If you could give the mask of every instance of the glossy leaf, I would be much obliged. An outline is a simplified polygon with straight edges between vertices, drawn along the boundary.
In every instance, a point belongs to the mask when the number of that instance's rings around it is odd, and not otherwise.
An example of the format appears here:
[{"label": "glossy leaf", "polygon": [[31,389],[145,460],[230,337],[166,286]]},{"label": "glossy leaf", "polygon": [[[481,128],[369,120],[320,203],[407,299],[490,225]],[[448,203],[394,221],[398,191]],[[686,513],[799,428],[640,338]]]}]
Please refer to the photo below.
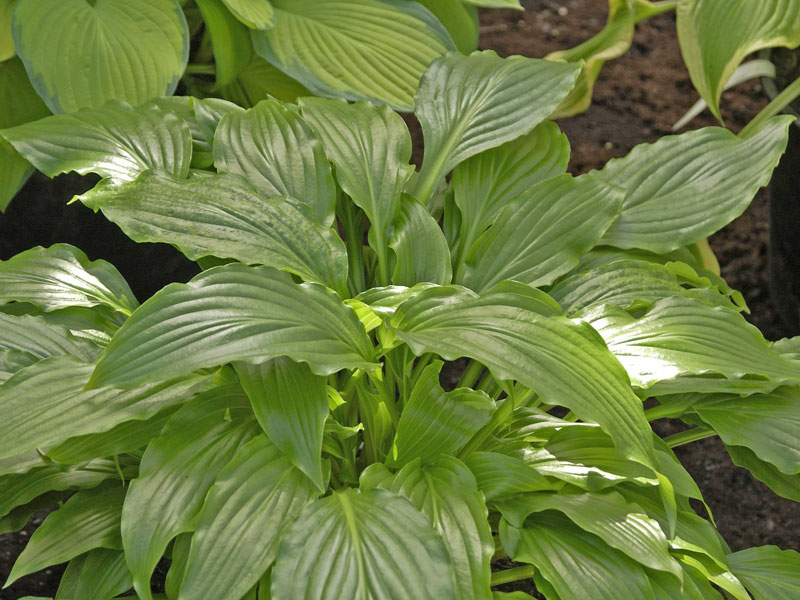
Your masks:
[{"label": "glossy leaf", "polygon": [[[634,385],[645,389],[657,384],[660,393],[675,391],[735,391],[739,385],[743,390],[751,386],[773,389],[784,383],[800,382],[800,366],[774,352],[757,329],[746,322],[739,313],[724,307],[712,307],[693,299],[674,297],[659,300],[638,319],[621,310],[612,308],[601,309],[583,316],[605,340],[609,349],[625,367]],[[681,378],[688,375],[703,375],[703,377]],[[716,378],[707,377],[716,374]]]},{"label": "glossy leaf", "polygon": [[14,316],[0,313],[0,350],[7,350],[24,352],[41,359],[54,356],[70,355],[90,363],[97,354],[99,349],[91,344],[75,337],[64,327],[50,324],[41,316]]},{"label": "glossy leaf", "polygon": [[92,366],[70,356],[58,356],[43,360],[16,373],[0,389],[0,458],[5,458],[39,448],[44,449],[76,436],[105,432],[126,421],[148,419],[163,409],[183,402],[199,390],[207,386],[207,379],[196,377],[170,382],[161,382],[127,390],[115,388],[83,389],[92,371]]},{"label": "glossy leaf", "polygon": [[683,58],[694,85],[713,113],[720,121],[719,102],[723,88],[735,70],[746,56],[760,49],[778,46],[795,47],[800,43],[800,20],[796,17],[800,12],[800,2],[796,0],[763,0],[755,3],[744,0],[734,0],[722,3],[714,0],[679,0],[677,4],[677,30]]},{"label": "glossy leaf", "polygon": [[122,512],[121,532],[126,559],[132,574],[135,588],[140,597],[151,599],[150,580],[152,572],[171,539],[180,533],[194,530],[200,520],[204,497],[219,473],[234,455],[238,447],[255,434],[246,397],[238,386],[229,385],[218,388],[199,396],[175,414],[164,429],[161,436],[149,444],[142,458],[139,477],[130,483]]},{"label": "glossy leaf", "polygon": [[293,79],[271,64],[258,56],[254,55],[246,67],[239,74],[236,80],[225,86],[221,86],[217,91],[225,99],[244,107],[252,107],[269,96],[285,102],[295,102],[298,98],[311,94],[301,83]]},{"label": "glossy leaf", "polygon": [[536,392],[545,403],[568,406],[583,419],[599,423],[611,436],[624,454],[647,465],[655,464],[650,428],[643,415],[640,401],[633,395],[624,371],[608,352],[592,330],[563,317],[557,304],[544,294],[522,284],[504,284],[482,298],[456,285],[427,289],[401,305],[392,318],[391,325],[416,354],[435,352],[447,360],[468,356],[488,366],[496,379],[519,381]]},{"label": "glossy leaf", "polygon": [[800,554],[793,550],[781,550],[775,546],[760,546],[746,549],[729,555],[731,569],[753,595],[755,600],[789,600],[800,596]]},{"label": "glossy leaf", "polygon": [[439,534],[422,514],[407,500],[384,490],[376,489],[362,493],[346,488],[308,505],[282,539],[272,578],[272,589],[286,599],[323,600],[334,589],[341,598],[380,598],[389,600],[415,598],[456,599],[455,583],[452,578],[450,558]]},{"label": "glossy leaf", "polygon": [[257,419],[273,444],[303,473],[307,476],[320,492],[324,492],[326,487],[321,456],[324,426],[329,414],[327,386],[325,377],[313,374],[307,364],[294,362],[282,357],[258,364],[237,363],[236,368],[241,383],[249,398]]},{"label": "glossy leaf", "polygon": [[138,306],[138,302],[122,276],[112,264],[102,260],[90,261],[81,250],[66,244],[57,244],[48,248],[36,247],[16,255],[5,261],[0,261],[0,303],[12,301],[27,302],[47,311],[73,306],[91,307],[104,305],[128,315]]},{"label": "glossy leaf", "polygon": [[426,7],[446,28],[459,52],[467,54],[477,50],[479,38],[479,22],[477,8],[459,0],[422,0],[418,2]]},{"label": "glossy leaf", "polygon": [[319,224],[306,204],[290,198],[265,198],[239,175],[211,175],[180,181],[146,172],[133,182],[121,185],[101,185],[79,199],[94,210],[100,209],[108,219],[118,224],[129,237],[139,242],[167,242],[176,246],[192,260],[210,256],[235,259],[248,264],[261,264],[292,272],[307,280],[319,282],[339,291],[344,291],[347,272],[345,245],[332,230]]},{"label": "glossy leaf", "polygon": [[79,492],[72,497],[60,508],[46,517],[43,523],[36,529],[27,545],[16,561],[5,585],[7,586],[23,576],[66,561],[95,548],[121,549],[120,528],[120,516],[126,489],[120,482],[110,482],[95,490]]},{"label": "glossy leaf", "polygon": [[742,139],[723,128],[706,128],[674,136],[663,137],[654,143],[637,145],[626,157],[609,161],[604,168],[595,174],[610,183],[626,189],[622,214],[605,235],[603,243],[623,248],[640,248],[659,253],[665,253],[707,237],[741,214],[749,204],[758,189],[766,185],[786,146],[791,117],[781,116],[769,120],[749,137]]},{"label": "glossy leaf", "polygon": [[475,476],[479,488],[488,502],[524,493],[559,489],[562,485],[557,483],[553,484],[542,475],[527,465],[520,458],[493,452],[473,452],[465,460],[467,465]]},{"label": "glossy leaf", "polygon": [[251,29],[270,29],[274,24],[275,16],[273,7],[269,0],[223,0],[228,9],[235,15],[237,19]]},{"label": "glossy leaf", "polygon": [[[189,51],[189,34],[183,13],[175,0],[145,0],[132,4],[126,0],[99,0],[96,4],[78,0],[18,0],[13,22],[13,35],[16,48],[38,93],[54,113],[73,112],[82,108],[97,108],[114,98],[138,105],[160,95],[172,95],[185,68]],[[70,51],[51,52],[54,45]]]},{"label": "glossy leaf", "polygon": [[[229,9],[227,5],[234,4],[236,0],[200,0],[196,3],[201,12],[207,30],[211,37],[216,75],[216,86],[222,86],[230,84],[249,63],[253,53],[247,29]],[[268,0],[263,0],[268,6]]]},{"label": "glossy leaf", "polygon": [[191,132],[188,124],[174,114],[154,104],[136,108],[115,99],[104,106],[67,115],[56,115],[0,131],[1,135],[39,170],[51,177],[73,170],[81,174],[96,173],[116,181],[130,181],[146,170],[155,170],[182,179],[187,176],[192,154]]},{"label": "glossy leaf", "polygon": [[276,15],[274,29],[252,33],[253,44],[257,53],[319,96],[365,99],[387,104],[399,110],[410,110],[420,77],[433,59],[455,47],[447,31],[429,11],[420,5],[399,0],[272,0]]},{"label": "glossy leaf", "polygon": [[221,119],[214,135],[214,158],[218,170],[242,175],[265,197],[284,196],[300,200],[309,206],[320,223],[328,227],[333,223],[333,214],[336,197],[336,190],[328,161],[318,138],[296,112],[274,100],[263,100],[253,108],[245,112],[232,111]]},{"label": "glossy leaf", "polygon": [[553,513],[545,513],[526,522],[524,528],[515,528],[503,520],[500,524],[500,537],[503,547],[514,560],[533,564],[553,587],[561,598],[580,598],[588,590],[592,590],[592,599],[616,600],[620,598],[653,599],[653,594],[643,567],[619,551],[607,545],[601,538],[581,530],[565,518]]},{"label": "glossy leaf", "polygon": [[193,536],[179,598],[191,599],[198,598],[223,600],[242,597],[254,586],[276,557],[281,536],[307,503],[317,495],[308,479],[263,435],[258,435],[238,450],[231,461],[219,474],[207,495],[200,520]]},{"label": "glossy leaf", "polygon": [[800,502],[800,475],[787,475],[770,463],[763,461],[751,450],[744,446],[725,446],[734,464],[747,470],[757,479],[767,485],[770,489],[781,497],[790,499],[796,502]]},{"label": "glossy leaf", "polygon": [[455,274],[455,281],[480,293],[486,292],[499,282],[508,279],[522,282],[534,287],[550,284],[577,264],[581,256],[595,245],[619,213],[624,191],[591,176],[574,177],[565,173],[527,189],[501,210],[488,230],[467,250],[463,268]]},{"label": "glossy leaf", "polygon": [[96,600],[102,598],[110,598],[121,594],[132,588],[132,582],[123,553],[117,550],[111,550],[103,548],[98,548],[71,560],[62,578],[54,600]]},{"label": "glossy leaf", "polygon": [[99,360],[89,384],[93,387],[105,385],[132,386],[139,382],[177,376],[203,367],[214,366],[237,360],[262,361],[283,356],[308,363],[314,373],[326,375],[345,368],[372,368],[373,349],[363,326],[352,309],[346,306],[332,293],[315,284],[295,284],[289,275],[270,269],[232,264],[204,271],[188,284],[171,284],[140,307],[118,332]]},{"label": "glossy leaf", "polygon": [[403,196],[398,220],[395,225],[393,234],[388,244],[394,252],[396,260],[392,275],[392,284],[411,286],[421,282],[427,282],[439,284],[449,284],[452,279],[452,273],[450,253],[447,241],[438,224],[425,207],[410,196]]},{"label": "glossy leaf", "polygon": [[415,111],[421,124],[425,143],[425,156],[414,194],[426,204],[435,186],[443,176],[467,158],[526,134],[551,114],[573,86],[580,70],[580,66],[514,56],[503,60],[490,50],[468,56],[452,53],[434,61],[422,78],[415,99]]}]

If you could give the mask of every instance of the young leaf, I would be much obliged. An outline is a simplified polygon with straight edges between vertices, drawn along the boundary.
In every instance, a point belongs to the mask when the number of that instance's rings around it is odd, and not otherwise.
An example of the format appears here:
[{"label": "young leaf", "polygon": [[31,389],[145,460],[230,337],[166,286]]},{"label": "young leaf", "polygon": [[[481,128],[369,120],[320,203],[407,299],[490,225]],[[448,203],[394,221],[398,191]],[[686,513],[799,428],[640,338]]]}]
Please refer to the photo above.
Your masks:
[{"label": "young leaf", "polygon": [[482,427],[488,423],[495,404],[485,393],[467,388],[459,388],[446,393],[439,384],[439,376],[443,363],[437,360],[423,370],[400,417],[391,456],[388,462],[389,466],[400,467],[418,458],[426,462],[444,454],[449,454],[458,450]]},{"label": "young leaf", "polygon": [[[441,284],[449,284],[452,279],[451,259],[447,242],[437,222],[423,205],[410,196],[404,195],[401,202],[399,217],[388,245],[394,251],[396,260],[391,280],[394,285],[412,286],[422,282]],[[424,240],[424,250],[420,245]]]},{"label": "young leaf", "polygon": [[288,600],[324,600],[332,589],[342,598],[379,598],[389,600],[404,600],[408,598],[435,598],[439,600],[453,600],[457,599],[450,558],[439,534],[424,516],[406,499],[381,489],[375,489],[362,493],[352,489],[342,489],[307,506],[282,539],[272,578],[272,589]]},{"label": "young leaf", "polygon": [[86,362],[92,362],[96,356],[99,350],[96,346],[75,337],[64,327],[50,324],[41,316],[16,316],[0,313],[0,350],[9,350],[27,353],[41,359],[53,356],[70,355]]},{"label": "young leaf", "polygon": [[264,198],[241,176],[220,174],[193,178],[187,181],[181,181],[147,172],[134,181],[120,185],[102,184],[79,199],[90,208],[102,210],[106,217],[120,226],[129,237],[139,242],[168,242],[176,246],[192,260],[210,256],[235,259],[248,264],[261,264],[292,272],[307,280],[322,283],[342,293],[346,290],[347,261],[345,245],[333,230],[318,223],[307,205],[291,198]]},{"label": "young leaf", "polygon": [[199,396],[174,415],[163,431],[162,435],[149,444],[142,458],[139,477],[130,483],[122,512],[121,531],[127,562],[133,576],[134,586],[141,598],[151,599],[150,576],[171,539],[181,532],[193,531],[199,521],[204,497],[221,470],[231,459],[239,446],[256,434],[251,422],[252,414],[246,397],[239,386],[229,385],[217,388]]},{"label": "young leaf", "polygon": [[127,489],[117,481],[111,481],[94,490],[79,492],[73,496],[60,508],[46,517],[43,523],[33,534],[25,549],[17,559],[5,585],[6,587],[23,576],[66,561],[95,548],[121,549],[120,528],[120,516]]},{"label": "young leaf", "polygon": [[329,228],[333,222],[336,191],[329,163],[318,138],[296,112],[274,100],[262,100],[254,107],[244,112],[232,111],[221,118],[214,134],[214,158],[218,170],[242,175],[266,197],[283,196],[294,198],[303,202],[310,207],[321,224]]},{"label": "young leaf", "polygon": [[16,255],[5,261],[0,261],[0,303],[13,301],[30,303],[45,311],[49,311],[72,306],[94,307],[104,305],[128,315],[138,306],[138,302],[122,276],[112,264],[102,260],[90,261],[81,250],[66,244],[57,244],[48,248],[36,247]]},{"label": "young leaf", "polygon": [[308,479],[263,435],[258,435],[238,450],[231,461],[218,475],[205,500],[202,516],[194,533],[178,599],[204,598],[209,600],[239,598],[257,583],[261,575],[276,558],[280,536],[300,513],[305,505],[317,495]]},{"label": "young leaf", "polygon": [[324,425],[329,414],[327,384],[325,377],[313,374],[307,364],[293,362],[283,356],[260,364],[236,363],[236,370],[242,385],[249,398],[257,419],[273,444],[313,483],[320,493],[324,492],[326,487],[321,456]]},{"label": "young leaf", "polygon": [[[80,0],[18,0],[12,27],[14,41],[17,52],[24,62],[32,84],[53,113],[73,112],[82,108],[98,108],[114,97],[136,106],[155,97],[173,93],[184,70],[189,55],[189,33],[182,10],[175,0],[142,0],[133,4],[125,0],[104,0],[95,4]],[[54,39],[64,51],[52,52]]]},{"label": "young leaf", "polygon": [[415,111],[421,124],[425,142],[425,156],[414,194],[422,202],[426,204],[439,180],[461,162],[474,155],[528,133],[552,113],[573,86],[580,71],[580,65],[553,62],[516,56],[503,59],[491,51],[482,51],[467,56],[451,53],[434,61],[422,78],[415,99]]},{"label": "young leaf", "polygon": [[269,268],[231,264],[205,271],[186,284],[171,284],[142,305],[122,327],[101,356],[89,383],[92,388],[104,385],[133,386],[140,382],[178,376],[200,368],[219,365],[236,360],[266,360],[283,356],[307,363],[316,374],[327,375],[345,368],[372,369],[374,349],[356,314],[332,293],[316,284],[296,284],[289,275]]},{"label": "young leaf", "polygon": [[748,138],[743,139],[723,128],[706,128],[674,136],[663,137],[654,143],[637,145],[626,157],[609,161],[601,171],[592,172],[609,183],[627,189],[622,213],[605,235],[602,243],[623,248],[641,248],[657,253],[665,253],[707,237],[741,214],[749,204],[758,189],[766,185],[786,146],[789,127],[794,118],[781,115],[767,121]]},{"label": "young leaf", "polygon": [[789,600],[800,596],[800,554],[792,550],[781,550],[775,546],[762,546],[750,548],[728,555],[731,569],[753,595],[756,600]]},{"label": "young leaf", "polygon": [[543,293],[522,284],[505,284],[482,297],[456,285],[427,289],[400,305],[389,323],[417,355],[427,352],[435,352],[447,360],[468,356],[486,365],[498,380],[516,380],[535,391],[546,404],[565,405],[583,419],[600,424],[626,456],[650,466],[655,464],[651,430],[643,414],[641,403],[632,392],[626,374],[591,328],[570,321],[561,315],[556,303]]},{"label": "young leaf", "polygon": [[[235,3],[235,0],[196,0],[196,4],[201,11],[204,23],[211,38],[213,51],[217,86],[229,85],[249,63],[253,53],[247,29],[231,12],[225,5]],[[263,2],[268,6],[268,2]]]},{"label": "young leaf", "polygon": [[323,3],[312,0],[272,0],[276,12],[275,27],[271,30],[251,33],[255,52],[301,83],[317,96],[365,99],[387,104],[399,110],[410,110],[420,77],[433,59],[455,47],[447,31],[431,13],[421,5],[400,0],[329,0]]},{"label": "young leaf", "polygon": [[251,29],[270,29],[274,24],[275,17],[272,5],[269,0],[222,0],[225,4],[238,20]]},{"label": "young leaf", "polygon": [[188,175],[192,152],[192,140],[189,125],[175,114],[153,103],[135,109],[124,102],[115,99],[100,108],[64,115],[56,115],[0,131],[0,135],[39,170],[51,177],[73,170],[81,174],[96,173],[116,181],[130,181],[146,170],[154,170],[182,179]]},{"label": "young leaf", "polygon": [[96,600],[100,598],[111,598],[119,595],[129,590],[132,586],[132,580],[126,564],[124,552],[102,548],[96,548],[85,554],[71,560],[62,578],[54,600]]},{"label": "young leaf", "polygon": [[800,12],[800,0],[761,0],[755,3],[744,0],[732,0],[722,3],[712,0],[679,0],[677,4],[677,29],[682,55],[694,85],[713,113],[720,121],[719,102],[724,86],[738,66],[746,56],[760,49],[778,46],[795,47],[800,43],[800,20],[796,17]]},{"label": "young leaf", "polygon": [[466,248],[463,268],[455,274],[455,281],[480,293],[488,291],[498,283],[507,279],[518,281],[534,287],[550,284],[577,264],[581,256],[595,245],[619,213],[624,191],[591,176],[574,177],[564,174],[549,179],[528,189],[501,210],[490,228],[470,248]]}]

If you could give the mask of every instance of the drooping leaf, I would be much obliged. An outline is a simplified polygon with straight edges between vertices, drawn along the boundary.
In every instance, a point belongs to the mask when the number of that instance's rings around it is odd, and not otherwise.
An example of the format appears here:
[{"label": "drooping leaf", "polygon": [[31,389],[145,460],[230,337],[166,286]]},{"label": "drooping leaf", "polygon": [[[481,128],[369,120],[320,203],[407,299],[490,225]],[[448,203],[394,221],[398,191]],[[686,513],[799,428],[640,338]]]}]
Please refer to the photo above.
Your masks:
[{"label": "drooping leaf", "polygon": [[188,124],[174,114],[153,103],[135,109],[120,100],[113,100],[100,108],[82,110],[74,114],[56,115],[0,131],[0,135],[39,170],[51,177],[73,170],[81,174],[96,173],[116,181],[130,181],[146,170],[154,170],[183,179],[189,172],[192,149],[191,131]]},{"label": "drooping leaf", "polygon": [[645,600],[654,598],[644,568],[626,555],[606,544],[600,537],[582,530],[564,517],[553,512],[547,512],[527,520],[523,528],[512,527],[503,519],[500,524],[500,537],[503,547],[512,559],[533,564],[553,587],[561,598],[580,598],[590,589],[593,599],[617,600],[621,598],[633,598]]},{"label": "drooping leaf", "polygon": [[347,263],[345,245],[331,229],[318,223],[307,204],[290,198],[264,198],[240,175],[217,174],[181,181],[146,172],[135,181],[120,185],[101,185],[79,199],[94,210],[100,209],[108,219],[118,224],[129,237],[139,242],[167,242],[177,246],[190,260],[210,256],[235,259],[248,264],[261,264],[292,272],[307,280],[322,283],[338,291],[344,291],[347,274]]},{"label": "drooping leaf", "polygon": [[491,51],[482,51],[467,56],[451,53],[434,61],[422,78],[415,99],[415,111],[421,124],[425,142],[425,156],[414,194],[422,203],[427,203],[434,188],[442,177],[467,158],[526,134],[551,114],[571,89],[580,71],[580,66],[515,56],[503,59]]},{"label": "drooping leaf", "polygon": [[260,364],[237,363],[236,368],[241,383],[250,400],[257,419],[273,444],[322,492],[326,489],[321,456],[324,426],[329,414],[327,384],[325,377],[313,374],[307,364],[293,362],[283,356]]},{"label": "drooping leaf", "polygon": [[71,560],[62,578],[54,600],[96,600],[102,598],[112,598],[125,592],[132,587],[132,583],[123,552],[104,548],[97,548]]},{"label": "drooping leaf", "polygon": [[453,171],[451,180],[454,193],[454,200],[462,216],[463,228],[459,235],[459,248],[461,252],[467,251],[477,237],[484,232],[494,219],[499,211],[525,191],[546,179],[566,172],[570,149],[567,139],[556,124],[548,121],[540,124],[527,134],[478,154],[457,165]]},{"label": "drooping leaf", "polygon": [[751,450],[744,446],[725,446],[734,464],[747,470],[757,479],[767,485],[770,489],[781,497],[790,499],[796,502],[800,502],[800,474],[787,475],[772,464],[762,460]]},{"label": "drooping leaf", "polygon": [[419,377],[401,414],[389,462],[390,466],[401,467],[417,459],[427,462],[433,460],[438,456],[452,453],[459,449],[482,427],[488,423],[495,404],[485,393],[467,388],[459,388],[446,393],[439,384],[439,374],[443,365],[442,361],[436,361],[424,369]]},{"label": "drooping leaf", "polygon": [[94,490],[78,492],[56,511],[47,516],[42,524],[36,529],[27,545],[16,561],[5,585],[9,585],[21,577],[53,565],[61,563],[96,548],[121,549],[120,526],[120,516],[126,489],[121,483],[111,481]]},{"label": "drooping leaf", "polygon": [[605,340],[609,349],[625,367],[634,385],[643,388],[657,387],[658,393],[689,391],[734,391],[751,388],[771,390],[784,383],[797,383],[800,379],[800,366],[776,353],[764,339],[761,333],[737,312],[725,307],[712,307],[694,299],[674,297],[659,300],[638,319],[613,306],[587,312],[583,316]]},{"label": "drooping leaf", "polygon": [[329,164],[319,140],[296,111],[270,99],[262,101],[246,112],[231,112],[220,120],[214,136],[214,158],[218,170],[242,175],[266,197],[283,196],[294,198],[307,204],[313,211],[318,221],[327,228],[332,225],[336,191]]},{"label": "drooping leaf", "polygon": [[609,161],[603,169],[593,173],[610,183],[626,189],[622,214],[605,235],[603,243],[623,248],[640,248],[659,253],[665,253],[699,240],[717,231],[743,212],[759,189],[768,183],[771,174],[786,146],[788,129],[794,118],[781,116],[768,120],[748,138],[742,139],[723,128],[705,128],[674,136],[663,137],[654,143],[637,145],[626,157]]},{"label": "drooping leaf", "polygon": [[0,313],[0,350],[7,350],[18,351],[30,354],[40,359],[56,356],[69,355],[87,362],[93,361],[99,350],[96,346],[75,337],[64,327],[50,324],[43,317],[26,315],[16,316]]},{"label": "drooping leaf", "polygon": [[280,537],[307,503],[317,495],[308,479],[263,435],[258,435],[238,450],[229,464],[220,472],[205,501],[202,515],[193,536],[179,598],[189,599],[200,598],[225,600],[242,596],[257,583],[261,575],[276,558]]},{"label": "drooping leaf", "polygon": [[251,33],[255,52],[301,83],[317,96],[366,99],[388,104],[398,110],[410,110],[420,77],[433,59],[455,47],[447,31],[429,11],[419,4],[396,0],[271,0],[275,10],[275,25],[272,30]]},{"label": "drooping leaf", "polygon": [[[196,3],[202,14],[204,23],[211,38],[214,58],[217,86],[229,85],[249,63],[253,53],[247,29],[229,9],[229,5],[234,4],[236,0],[198,0]],[[259,0],[267,5],[269,0]]]},{"label": "drooping leaf", "polygon": [[516,380],[535,391],[545,403],[567,406],[583,419],[599,423],[612,437],[622,453],[648,466],[655,463],[650,427],[644,417],[640,402],[631,391],[626,374],[591,329],[566,319],[555,302],[543,293],[524,285],[507,283],[480,297],[458,286],[442,286],[423,291],[400,306],[391,319],[391,325],[416,354],[435,352],[447,360],[468,356],[487,366],[498,380]]},{"label": "drooping leaf", "polygon": [[800,43],[800,21],[797,17],[800,7],[798,0],[763,0],[755,3],[744,0],[734,0],[722,3],[711,0],[679,0],[677,4],[677,32],[683,58],[694,86],[709,106],[713,114],[720,120],[719,103],[723,88],[735,70],[746,56],[760,49],[778,46],[795,47]]},{"label": "drooping leaf", "polygon": [[239,74],[236,80],[225,86],[221,86],[216,92],[224,98],[246,108],[255,106],[259,102],[270,96],[286,102],[294,102],[299,98],[311,94],[301,83],[293,79],[271,64],[258,56],[254,55],[246,67]]},{"label": "drooping leaf", "polygon": [[272,577],[272,589],[287,599],[323,600],[333,594],[343,598],[379,598],[389,600],[404,600],[408,598],[436,598],[442,600],[456,600],[456,593],[450,558],[439,534],[422,514],[406,499],[381,489],[375,489],[362,493],[346,487],[307,506],[283,537]]},{"label": "drooping leaf", "polygon": [[30,303],[46,311],[75,306],[93,307],[100,305],[108,306],[125,314],[129,314],[138,306],[138,302],[122,276],[112,264],[102,260],[90,261],[81,250],[66,244],[57,244],[47,248],[38,246],[0,262],[0,303],[13,301]]},{"label": "drooping leaf", "polygon": [[473,452],[466,459],[466,463],[477,480],[478,486],[488,502],[524,493],[559,489],[564,485],[557,483],[552,483],[518,458],[494,452]]},{"label": "drooping leaf", "polygon": [[274,24],[274,10],[269,0],[223,0],[228,9],[235,15],[237,19],[251,29],[270,29]]},{"label": "drooping leaf", "polygon": [[451,282],[452,276],[450,253],[447,242],[438,224],[425,207],[410,196],[404,196],[401,202],[399,218],[395,225],[393,234],[388,244],[394,252],[396,260],[392,275],[392,284],[411,286],[421,282],[427,282],[444,285]]},{"label": "drooping leaf", "polygon": [[[322,140],[327,155],[336,167],[337,180],[345,193],[362,209],[370,221],[369,242],[378,254],[378,261],[387,268],[386,246],[389,240],[392,225],[398,217],[401,203],[401,193],[414,168],[408,164],[411,155],[411,139],[407,128],[400,116],[385,106],[378,108],[366,102],[349,104],[343,100],[336,101],[305,97],[300,104],[304,119],[312,125]],[[389,280],[377,282],[381,285],[389,284]]]},{"label": "drooping leaf", "polygon": [[194,530],[199,522],[204,498],[218,474],[234,455],[238,447],[256,434],[247,399],[239,386],[230,384],[210,391],[199,396],[175,414],[164,429],[161,436],[149,444],[142,458],[139,477],[131,482],[123,505],[121,526],[123,546],[137,593],[144,598],[151,599],[150,580],[152,572],[171,539],[180,533]]},{"label": "drooping leaf", "polygon": [[731,569],[753,595],[755,600],[791,600],[800,596],[800,554],[792,550],[782,550],[775,546],[762,546],[750,548],[728,555]]},{"label": "drooping leaf", "polygon": [[536,287],[549,284],[575,266],[583,254],[594,246],[617,216],[622,202],[623,191],[591,176],[574,177],[564,174],[549,179],[528,189],[501,210],[488,230],[466,252],[463,268],[455,273],[455,281],[480,293],[486,292],[503,280],[510,279]]},{"label": "drooping leaf", "polygon": [[479,37],[479,22],[477,8],[459,0],[419,0],[419,3],[426,7],[446,28],[459,52],[466,55],[478,49]]},{"label": "drooping leaf", "polygon": [[100,358],[90,381],[92,387],[105,385],[132,386],[139,382],[177,376],[203,367],[214,366],[237,360],[263,361],[283,355],[308,364],[314,373],[327,375],[344,368],[372,368],[373,349],[364,329],[355,313],[332,293],[315,284],[295,284],[289,275],[267,268],[233,264],[206,270],[187,284],[171,284],[142,305],[121,328]]},{"label": "drooping leaf", "polygon": [[[189,54],[189,33],[182,10],[175,0],[142,0],[133,4],[125,0],[100,0],[90,3],[83,0],[18,0],[12,27],[15,46],[38,93],[53,113],[73,112],[82,108],[98,108],[111,99],[119,99],[136,106],[155,97],[173,93],[184,70]],[[53,52],[54,43],[64,51]]]}]

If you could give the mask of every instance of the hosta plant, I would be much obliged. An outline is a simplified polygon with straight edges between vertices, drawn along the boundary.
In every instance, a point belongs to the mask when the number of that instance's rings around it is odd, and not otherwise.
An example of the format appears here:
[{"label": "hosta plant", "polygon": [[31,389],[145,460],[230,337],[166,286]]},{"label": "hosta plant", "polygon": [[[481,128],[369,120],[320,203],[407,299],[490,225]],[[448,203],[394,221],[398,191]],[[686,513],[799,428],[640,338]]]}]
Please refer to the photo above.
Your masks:
[{"label": "hosta plant", "polygon": [[[134,588],[140,598],[152,598],[151,579],[159,560],[170,559],[164,596],[177,599],[300,598],[530,598],[525,593],[492,590],[511,581],[553,599],[791,598],[800,594],[800,554],[767,546],[732,553],[703,511],[701,494],[671,448],[717,434],[737,461],[781,495],[800,501],[800,350],[796,339],[770,344],[742,316],[743,298],[699,264],[695,244],[740,214],[776,164],[786,143],[787,117],[768,119],[743,138],[713,127],[647,144],[587,175],[567,175],[568,141],[547,119],[575,86],[581,65],[480,53],[438,57],[424,75],[414,102],[426,149],[419,171],[409,164],[412,143],[403,120],[387,106],[305,97],[296,105],[268,99],[247,110],[221,100],[163,99],[134,109],[120,104],[41,120],[0,133],[27,160],[49,175],[71,170],[98,173],[103,181],[78,199],[118,224],[133,240],[170,242],[206,269],[187,284],[170,284],[140,306],[114,267],[67,245],[31,249],[0,264],[0,531],[19,529],[34,510],[57,504],[19,557],[8,582],[69,560],[57,598],[110,598]],[[661,440],[649,420],[681,416],[692,428]],[[192,169],[193,136],[201,136],[212,149],[213,167]]]}]

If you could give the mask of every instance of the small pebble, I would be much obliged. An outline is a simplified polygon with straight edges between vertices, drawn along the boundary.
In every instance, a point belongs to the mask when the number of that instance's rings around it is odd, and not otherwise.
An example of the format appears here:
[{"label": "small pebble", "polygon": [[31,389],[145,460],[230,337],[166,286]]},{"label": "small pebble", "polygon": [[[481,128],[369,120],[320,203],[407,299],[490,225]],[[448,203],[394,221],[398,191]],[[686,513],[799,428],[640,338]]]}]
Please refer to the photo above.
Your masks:
[{"label": "small pebble", "polygon": [[569,11],[567,7],[566,6],[562,6],[558,8],[557,13],[559,16],[564,17],[568,15]]},{"label": "small pebble", "polygon": [[603,144],[604,149],[609,150],[613,149],[614,146],[612,142],[610,141],[608,141]]}]

